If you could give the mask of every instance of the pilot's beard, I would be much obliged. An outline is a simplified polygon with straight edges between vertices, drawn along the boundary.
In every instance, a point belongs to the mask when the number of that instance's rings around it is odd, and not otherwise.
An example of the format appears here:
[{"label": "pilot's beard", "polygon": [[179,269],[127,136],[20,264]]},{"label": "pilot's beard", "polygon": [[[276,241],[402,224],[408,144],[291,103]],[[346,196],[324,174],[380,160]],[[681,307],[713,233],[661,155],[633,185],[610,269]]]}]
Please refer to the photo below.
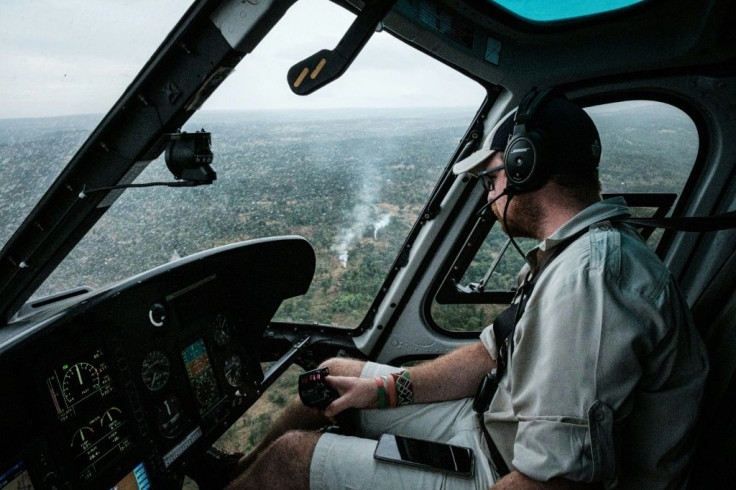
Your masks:
[{"label": "pilot's beard", "polygon": [[492,203],[492,211],[500,223],[504,232],[510,236],[515,237],[525,237],[539,239],[541,233],[540,226],[543,213],[539,201],[528,194],[522,194],[513,197],[509,204],[505,219],[503,213],[506,206],[506,201],[500,207],[498,202]]}]

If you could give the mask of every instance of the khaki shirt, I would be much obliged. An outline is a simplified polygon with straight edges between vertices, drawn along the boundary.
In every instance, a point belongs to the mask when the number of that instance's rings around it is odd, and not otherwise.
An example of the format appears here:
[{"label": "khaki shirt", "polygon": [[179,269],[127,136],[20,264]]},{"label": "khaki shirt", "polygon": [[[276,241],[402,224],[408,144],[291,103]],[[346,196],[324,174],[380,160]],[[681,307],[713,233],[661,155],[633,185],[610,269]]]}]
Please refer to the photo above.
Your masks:
[{"label": "khaki shirt", "polygon": [[[630,214],[622,198],[599,202],[584,210],[528,254],[527,260],[533,269],[543,263],[557,244],[587,227],[591,230],[568,245],[542,272],[513,335],[513,354],[484,421],[507,465],[539,481],[562,477],[577,481],[602,481],[610,488],[676,488],[684,486],[688,462],[693,449],[694,427],[708,367],[705,348],[692,323],[689,308],[669,271],[629,225],[604,221],[612,217]],[[490,326],[481,333],[481,340],[495,359],[497,350]]]}]

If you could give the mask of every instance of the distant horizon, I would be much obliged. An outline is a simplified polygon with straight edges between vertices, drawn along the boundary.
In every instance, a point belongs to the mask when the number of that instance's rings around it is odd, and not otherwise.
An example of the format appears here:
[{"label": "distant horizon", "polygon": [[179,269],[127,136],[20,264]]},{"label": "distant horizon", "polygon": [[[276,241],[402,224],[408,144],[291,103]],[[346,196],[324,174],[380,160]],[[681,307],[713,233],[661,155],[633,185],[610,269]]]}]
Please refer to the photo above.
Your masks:
[{"label": "distant horizon", "polygon": [[[277,107],[273,108],[201,109],[195,112],[190,120],[198,115],[218,114],[267,113],[289,113],[298,114],[323,113],[342,113],[353,111],[364,113],[369,112],[390,111],[403,112],[416,111],[420,112],[433,111],[449,112],[454,111],[475,111],[480,108],[480,104],[477,106],[467,105],[387,106],[356,106],[334,107]],[[586,107],[586,111],[593,113],[617,112],[623,110],[627,110],[633,107],[651,105],[657,107],[670,108],[675,107],[668,104],[663,104],[657,101],[644,99],[615,104],[608,104]],[[0,117],[0,123],[12,121],[24,121],[47,120],[70,118],[97,117],[100,121],[108,113],[94,112],[80,113],[43,116],[9,117]]]},{"label": "distant horizon", "polygon": [[[191,119],[200,114],[228,114],[251,113],[291,113],[300,114],[321,112],[326,113],[357,111],[363,112],[396,111],[406,112],[411,111],[440,111],[444,112],[453,111],[461,111],[476,110],[480,108],[470,105],[442,106],[391,106],[373,107],[363,106],[341,107],[331,107],[317,108],[313,107],[297,108],[271,108],[235,109],[201,109],[194,113]],[[50,120],[68,118],[99,117],[101,122],[102,118],[108,113],[90,112],[92,113],[82,113],[29,117],[4,117],[0,116],[0,122],[20,121]]]}]

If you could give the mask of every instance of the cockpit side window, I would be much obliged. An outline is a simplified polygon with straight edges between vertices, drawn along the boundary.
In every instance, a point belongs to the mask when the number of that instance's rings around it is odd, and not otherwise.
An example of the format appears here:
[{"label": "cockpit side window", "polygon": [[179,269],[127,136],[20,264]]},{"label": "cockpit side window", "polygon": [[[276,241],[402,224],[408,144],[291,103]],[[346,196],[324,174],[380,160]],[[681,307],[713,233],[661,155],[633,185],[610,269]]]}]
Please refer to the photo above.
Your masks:
[{"label": "cockpit side window", "polygon": [[[604,195],[624,195],[635,216],[644,217],[663,216],[670,212],[681,193],[695,162],[699,145],[698,133],[695,124],[687,114],[674,106],[660,102],[642,100],[620,102],[590,107],[586,109],[598,128],[603,149],[599,173]],[[430,308],[430,316],[434,324],[441,329],[450,332],[473,332],[483,330],[510,301],[516,286],[517,274],[524,262],[495,221],[491,222],[490,227],[480,230],[477,226],[459,241],[480,243],[468,253],[468,247],[461,246],[452,268],[458,272],[449,273],[437,290]],[[656,250],[662,236],[661,230],[652,231],[647,230],[642,233],[652,248]],[[516,240],[525,252],[537,244],[532,240]]]}]

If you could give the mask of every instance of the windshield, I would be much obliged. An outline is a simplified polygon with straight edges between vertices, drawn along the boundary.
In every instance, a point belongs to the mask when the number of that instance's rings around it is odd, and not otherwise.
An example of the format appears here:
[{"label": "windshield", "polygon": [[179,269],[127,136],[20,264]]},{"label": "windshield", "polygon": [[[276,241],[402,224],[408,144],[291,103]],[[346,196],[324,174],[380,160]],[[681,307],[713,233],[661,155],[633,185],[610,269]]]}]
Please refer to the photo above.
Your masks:
[{"label": "windshield", "polygon": [[[191,132],[202,129],[211,132],[217,179],[213,185],[196,188],[145,188],[126,191],[34,295],[38,297],[84,285],[95,288],[185,256],[220,245],[267,236],[298,234],[308,239],[317,253],[317,271],[308,295],[285,302],[276,320],[325,323],[354,328],[361,322],[410,229],[486,94],[479,85],[384,33],[376,34],[343,77],[306,98],[291,94],[284,77],[290,66],[321,49],[334,47],[355,17],[326,0],[302,0],[288,11],[285,17],[182,129]],[[161,157],[142,171],[135,183],[172,180]],[[305,27],[303,18],[317,19]]]}]

